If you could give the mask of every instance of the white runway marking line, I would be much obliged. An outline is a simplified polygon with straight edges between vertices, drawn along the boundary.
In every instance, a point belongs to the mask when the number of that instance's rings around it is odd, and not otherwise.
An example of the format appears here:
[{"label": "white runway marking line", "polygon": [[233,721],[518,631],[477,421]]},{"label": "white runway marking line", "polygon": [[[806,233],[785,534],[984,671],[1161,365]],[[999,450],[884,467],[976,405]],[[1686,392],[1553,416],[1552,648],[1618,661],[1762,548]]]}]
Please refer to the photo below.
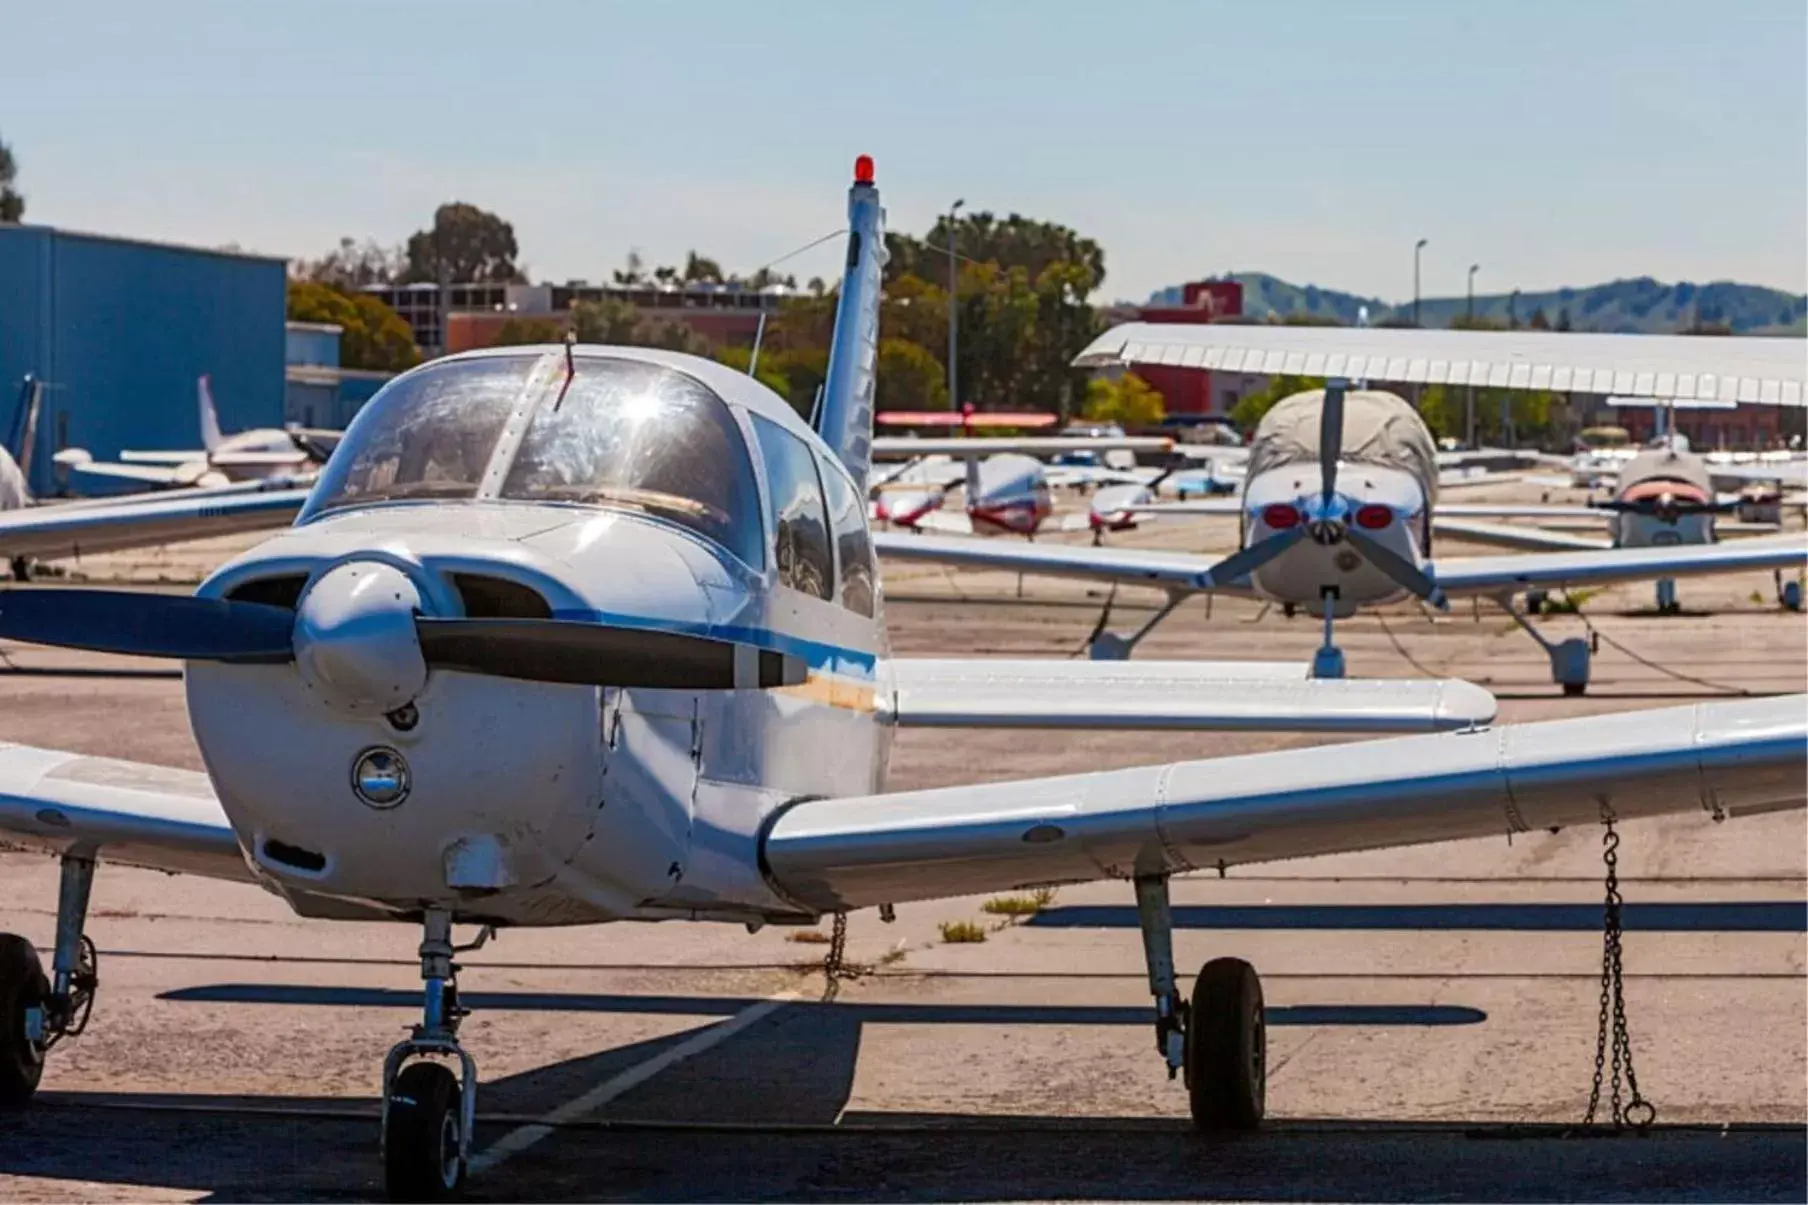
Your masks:
[{"label": "white runway marking line", "polygon": [[541,1141],[559,1126],[573,1122],[673,1066],[722,1043],[800,997],[800,993],[787,991],[767,998],[720,1023],[700,1031],[684,1041],[612,1077],[541,1117],[539,1121],[517,1127],[470,1160],[470,1171],[476,1173],[490,1170]]}]

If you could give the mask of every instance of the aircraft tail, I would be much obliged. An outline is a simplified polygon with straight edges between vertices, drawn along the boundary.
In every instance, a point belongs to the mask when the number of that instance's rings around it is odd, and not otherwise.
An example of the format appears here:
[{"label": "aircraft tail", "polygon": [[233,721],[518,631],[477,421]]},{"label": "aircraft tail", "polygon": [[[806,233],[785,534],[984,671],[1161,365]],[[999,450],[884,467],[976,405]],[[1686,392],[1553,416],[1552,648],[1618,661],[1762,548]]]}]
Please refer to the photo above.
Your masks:
[{"label": "aircraft tail", "polygon": [[198,379],[197,383],[200,429],[204,449],[210,453],[214,452],[224,440],[219,421],[217,411],[211,392],[210,377],[204,373]]},{"label": "aircraft tail", "polygon": [[37,431],[41,413],[44,389],[44,383],[28,372],[23,379],[8,436],[7,450],[23,477],[28,481],[37,440]]},{"label": "aircraft tail", "polygon": [[816,430],[840,459],[858,484],[865,488],[871,464],[876,364],[883,265],[887,256],[884,243],[884,213],[874,181],[872,160],[864,154],[856,159],[855,180],[849,192],[849,236],[845,272],[840,291],[825,382],[815,418]]}]

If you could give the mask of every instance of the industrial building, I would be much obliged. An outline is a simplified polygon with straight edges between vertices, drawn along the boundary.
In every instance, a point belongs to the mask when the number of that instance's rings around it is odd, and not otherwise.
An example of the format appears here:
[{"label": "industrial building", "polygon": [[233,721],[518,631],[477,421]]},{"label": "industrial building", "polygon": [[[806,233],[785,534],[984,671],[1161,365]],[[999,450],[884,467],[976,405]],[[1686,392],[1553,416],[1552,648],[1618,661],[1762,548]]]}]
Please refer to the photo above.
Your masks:
[{"label": "industrial building", "polygon": [[757,289],[740,283],[694,282],[646,282],[624,285],[570,281],[562,285],[471,282],[449,284],[443,307],[438,285],[431,283],[365,285],[365,291],[391,307],[410,325],[416,344],[428,357],[492,345],[505,322],[515,318],[545,317],[561,323],[567,321],[574,302],[612,300],[633,305],[644,318],[681,322],[713,345],[752,345],[763,312],[769,316],[798,290],[777,282]]},{"label": "industrial building", "polygon": [[341,368],[341,327],[335,324],[290,321],[286,325],[284,423],[307,428],[344,429],[364,403],[394,375],[386,372]]},{"label": "industrial building", "polygon": [[100,459],[113,459],[121,449],[193,448],[200,443],[195,381],[209,374],[225,430],[281,425],[285,410],[285,261],[279,258],[159,244],[30,225],[0,225],[0,392],[10,397],[23,375],[32,373],[47,384],[32,472],[34,491],[45,495],[56,490],[50,454],[63,447],[84,447]]}]

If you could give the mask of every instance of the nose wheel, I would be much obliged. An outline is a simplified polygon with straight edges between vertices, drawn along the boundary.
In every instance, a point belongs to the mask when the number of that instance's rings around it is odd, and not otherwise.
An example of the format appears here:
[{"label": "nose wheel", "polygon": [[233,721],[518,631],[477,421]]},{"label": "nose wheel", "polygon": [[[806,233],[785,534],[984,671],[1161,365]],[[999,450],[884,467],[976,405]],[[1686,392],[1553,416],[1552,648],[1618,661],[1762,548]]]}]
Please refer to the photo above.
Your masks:
[{"label": "nose wheel", "polygon": [[56,934],[51,976],[46,977],[37,951],[27,939],[13,934],[0,934],[0,1110],[27,1106],[38,1088],[48,1051],[63,1039],[80,1035],[88,1025],[98,985],[97,956],[94,944],[83,932],[95,864],[91,858],[68,854],[61,859]]},{"label": "nose wheel", "polygon": [[468,1012],[457,1000],[455,953],[482,948],[494,931],[486,926],[475,942],[458,948],[452,944],[450,911],[429,908],[423,918],[423,938],[419,951],[423,984],[423,1018],[408,1038],[388,1051],[383,1070],[381,1140],[385,1185],[391,1201],[438,1201],[456,1196],[466,1180],[474,1125],[477,1072],[475,1062],[458,1042],[458,1027]]}]

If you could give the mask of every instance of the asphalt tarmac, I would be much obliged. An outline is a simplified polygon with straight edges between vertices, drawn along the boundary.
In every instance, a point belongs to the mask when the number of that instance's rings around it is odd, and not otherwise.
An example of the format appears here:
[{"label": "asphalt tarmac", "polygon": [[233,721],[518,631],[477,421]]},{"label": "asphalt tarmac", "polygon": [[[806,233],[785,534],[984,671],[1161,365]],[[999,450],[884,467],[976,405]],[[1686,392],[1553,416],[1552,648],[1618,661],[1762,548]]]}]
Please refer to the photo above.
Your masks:
[{"label": "asphalt tarmac", "polygon": [[[1685,816],[1627,826],[1620,864],[1627,910],[1626,1003],[1640,1087],[1659,1112],[1652,1132],[1608,1137],[1581,1130],[1598,1034],[1600,833],[1577,830],[1287,863],[1177,882],[1180,964],[1237,953],[1261,970],[1271,1019],[1270,1128],[1235,1140],[1200,1141],[1155,1050],[1130,892],[1122,883],[1063,888],[1038,916],[1010,922],[970,898],[853,917],[849,957],[867,971],[825,1001],[821,944],[773,929],[667,924],[510,933],[465,959],[466,1040],[481,1068],[478,1199],[1119,1199],[1802,1200],[1808,1196],[1808,817],[1797,811],[1726,823]],[[30,1111],[0,1117],[0,1200],[361,1200],[380,1193],[375,1099],[382,1055],[418,1013],[417,933],[400,926],[302,921],[260,889],[104,867],[90,913],[104,981],[90,1030],[56,1050]],[[1669,705],[1738,692],[1799,692],[1808,687],[1808,626],[1774,607],[1768,574],[1682,581],[1683,615],[1652,615],[1649,586],[1618,587],[1542,624],[1555,637],[1597,628],[1604,642],[1586,698],[1562,698],[1537,647],[1497,612],[1461,607],[1434,620],[1409,607],[1341,624],[1352,675],[1466,675],[1496,691],[1503,722]],[[29,649],[0,645],[0,739],[198,768],[177,681],[152,664]],[[1077,652],[1098,618],[1104,591],[1015,577],[900,565],[887,572],[892,639],[902,654],[1061,655]],[[902,789],[1316,743],[1306,736],[913,732],[901,734],[891,783]],[[1304,658],[1318,641],[1318,624],[1246,604],[1193,601],[1155,631],[1137,656]],[[0,853],[0,922],[46,945],[54,924],[55,866],[45,859]],[[1131,533],[1124,542],[1226,548],[1230,529],[1210,521]],[[1114,621],[1135,624],[1157,597],[1126,590],[1115,599]],[[984,943],[944,943],[940,923],[979,921]],[[156,573],[180,581],[184,557],[218,561],[213,547],[170,553]]]}]

